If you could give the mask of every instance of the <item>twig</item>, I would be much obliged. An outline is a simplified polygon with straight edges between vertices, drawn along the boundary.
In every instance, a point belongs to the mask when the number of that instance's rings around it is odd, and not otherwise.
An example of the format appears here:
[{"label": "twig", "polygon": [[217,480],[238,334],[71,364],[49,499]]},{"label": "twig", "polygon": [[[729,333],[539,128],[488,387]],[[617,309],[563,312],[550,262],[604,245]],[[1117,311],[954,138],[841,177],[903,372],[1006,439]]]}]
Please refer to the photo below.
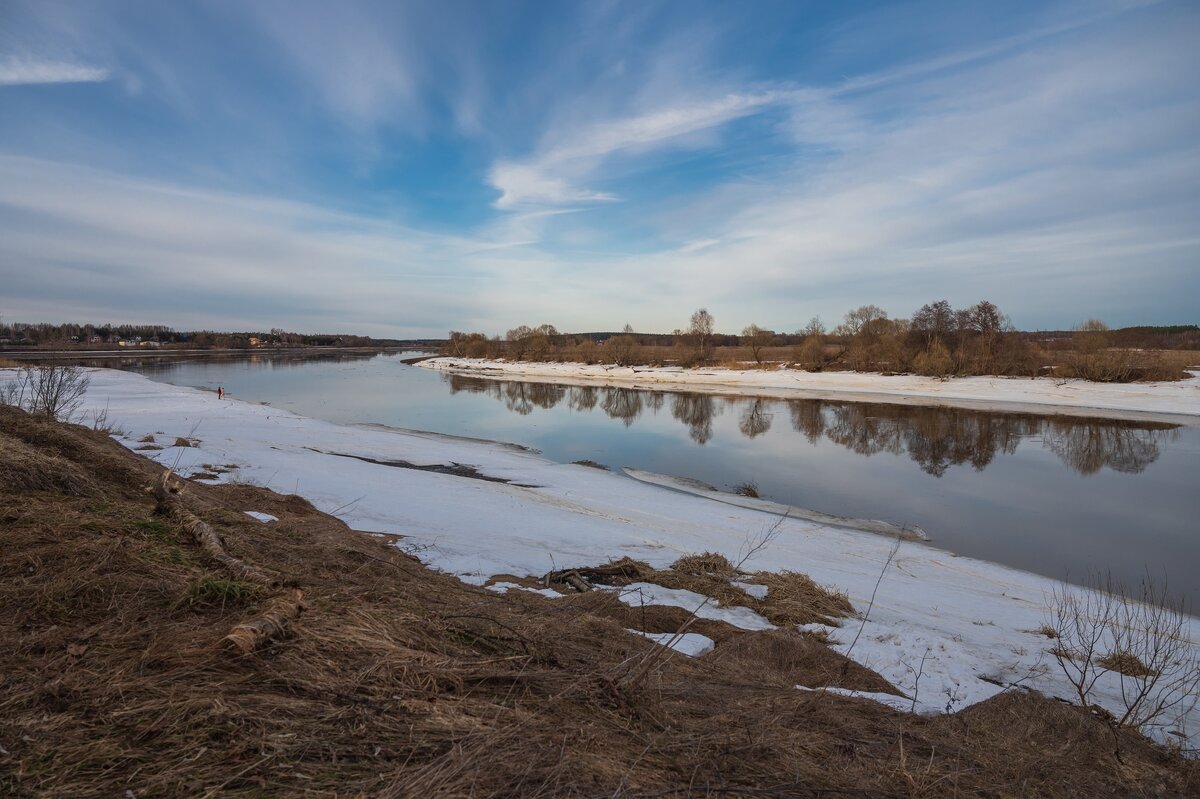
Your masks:
[{"label": "twig", "polygon": [[874,605],[878,589],[885,575],[893,561],[902,543],[902,539],[898,536],[882,567],[873,589],[868,605],[864,613],[858,630],[852,642],[844,654],[848,659],[864,629]]}]

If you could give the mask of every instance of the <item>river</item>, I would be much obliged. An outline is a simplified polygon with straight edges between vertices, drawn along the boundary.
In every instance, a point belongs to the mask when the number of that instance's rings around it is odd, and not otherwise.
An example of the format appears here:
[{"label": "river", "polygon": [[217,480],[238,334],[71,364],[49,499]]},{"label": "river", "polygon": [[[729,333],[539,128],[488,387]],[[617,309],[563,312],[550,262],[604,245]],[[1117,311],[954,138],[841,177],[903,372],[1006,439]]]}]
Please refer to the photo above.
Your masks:
[{"label": "river", "polygon": [[560,462],[585,461],[697,479],[728,491],[750,485],[764,498],[836,515],[877,519],[922,528],[938,548],[1078,583],[1099,569],[1134,587],[1147,576],[1185,598],[1194,612],[1200,591],[1200,427],[880,404],[808,400],[786,401],[463,378],[402,364],[401,355],[266,355],[125,360],[118,365],[170,384],[225,389],[232,398],[268,404],[337,423],[371,423],[519,443]]}]

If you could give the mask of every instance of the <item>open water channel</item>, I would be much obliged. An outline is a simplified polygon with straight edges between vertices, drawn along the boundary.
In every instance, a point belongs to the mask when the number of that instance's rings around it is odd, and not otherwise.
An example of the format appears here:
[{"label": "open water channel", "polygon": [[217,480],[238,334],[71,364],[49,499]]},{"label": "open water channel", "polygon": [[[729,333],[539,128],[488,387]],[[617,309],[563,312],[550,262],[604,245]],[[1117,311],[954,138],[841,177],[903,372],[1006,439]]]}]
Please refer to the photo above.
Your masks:
[{"label": "open water channel", "polygon": [[404,354],[329,356],[264,356],[127,361],[119,365],[166,383],[212,389],[222,385],[232,398],[268,404],[337,423],[371,423],[519,443],[562,463],[584,460],[697,479],[728,491],[749,482],[763,498],[842,516],[878,519],[922,528],[938,548],[1076,582],[1086,579],[1090,570],[1107,570],[1133,586],[1148,575],[1187,600],[1193,613],[1200,604],[1200,427],[819,400],[775,400],[463,378],[401,363]]}]

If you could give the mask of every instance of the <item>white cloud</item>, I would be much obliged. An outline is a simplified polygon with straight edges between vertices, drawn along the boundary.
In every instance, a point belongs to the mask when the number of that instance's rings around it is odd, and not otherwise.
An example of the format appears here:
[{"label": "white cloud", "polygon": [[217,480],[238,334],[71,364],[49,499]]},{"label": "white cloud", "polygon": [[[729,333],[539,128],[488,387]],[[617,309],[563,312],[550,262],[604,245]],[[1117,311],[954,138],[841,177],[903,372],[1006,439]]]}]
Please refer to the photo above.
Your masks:
[{"label": "white cloud", "polygon": [[617,198],[609,193],[579,188],[607,158],[619,153],[642,152],[674,143],[682,137],[717,127],[738,118],[757,113],[792,96],[789,92],[772,91],[753,94],[731,94],[701,102],[688,103],[643,114],[587,125],[577,129],[555,131],[546,139],[552,143],[526,160],[501,160],[489,172],[489,183],[502,193],[495,203],[498,208],[507,209],[540,204],[557,204],[612,200]]},{"label": "white cloud", "polygon": [[106,69],[80,64],[49,60],[45,60],[16,57],[10,57],[0,61],[0,85],[25,85],[71,83],[102,82],[110,79],[110,72]]},{"label": "white cloud", "polygon": [[467,254],[488,247],[489,239],[429,234],[399,225],[292,201],[192,188],[59,163],[0,155],[0,281],[5,287],[5,315],[24,318],[38,308],[89,309],[87,319],[154,318],[176,325],[255,327],[278,325],[295,329],[359,330],[386,335],[435,333],[454,320],[477,320],[481,298],[476,291],[446,290],[447,278],[463,283],[494,278],[486,268],[463,263]]}]

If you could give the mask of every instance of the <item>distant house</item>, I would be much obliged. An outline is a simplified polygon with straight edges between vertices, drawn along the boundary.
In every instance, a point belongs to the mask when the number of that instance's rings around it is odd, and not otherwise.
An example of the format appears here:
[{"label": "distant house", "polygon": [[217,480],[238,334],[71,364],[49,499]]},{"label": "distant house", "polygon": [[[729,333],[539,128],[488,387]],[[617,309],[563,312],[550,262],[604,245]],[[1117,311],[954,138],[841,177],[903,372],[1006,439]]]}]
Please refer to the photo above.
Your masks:
[{"label": "distant house", "polygon": [[249,345],[252,347],[256,347],[261,346],[262,342],[258,337],[249,337]]}]

